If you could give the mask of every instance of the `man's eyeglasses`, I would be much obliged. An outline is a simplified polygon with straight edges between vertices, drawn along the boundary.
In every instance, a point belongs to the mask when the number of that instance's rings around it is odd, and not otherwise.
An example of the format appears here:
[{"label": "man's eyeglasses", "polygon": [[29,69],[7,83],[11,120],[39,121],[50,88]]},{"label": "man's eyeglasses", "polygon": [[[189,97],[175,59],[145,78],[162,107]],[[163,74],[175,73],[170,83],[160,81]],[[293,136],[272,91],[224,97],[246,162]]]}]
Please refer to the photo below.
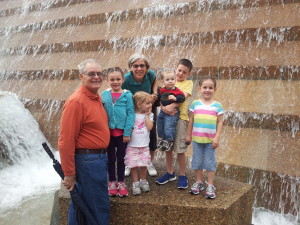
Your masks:
[{"label": "man's eyeglasses", "polygon": [[87,73],[82,73],[90,77],[93,77],[97,75],[98,77],[102,77],[105,75],[101,72],[91,72]]},{"label": "man's eyeglasses", "polygon": [[139,65],[135,64],[131,66],[134,68],[139,68],[137,67],[144,68],[147,66],[145,64],[141,64]]}]

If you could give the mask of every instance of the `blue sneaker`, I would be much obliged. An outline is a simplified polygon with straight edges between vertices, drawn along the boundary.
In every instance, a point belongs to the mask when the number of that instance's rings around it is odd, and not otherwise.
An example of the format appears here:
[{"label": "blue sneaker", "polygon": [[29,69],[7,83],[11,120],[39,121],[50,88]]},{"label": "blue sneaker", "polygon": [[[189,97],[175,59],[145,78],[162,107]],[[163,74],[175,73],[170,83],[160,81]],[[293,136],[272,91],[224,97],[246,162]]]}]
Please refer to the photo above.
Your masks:
[{"label": "blue sneaker", "polygon": [[168,172],[166,173],[161,177],[156,180],[156,183],[162,185],[162,184],[166,184],[167,182],[176,180],[176,176],[173,171],[173,174],[169,174]]},{"label": "blue sneaker", "polygon": [[178,183],[178,189],[184,189],[188,188],[188,183],[187,176],[179,176]]}]

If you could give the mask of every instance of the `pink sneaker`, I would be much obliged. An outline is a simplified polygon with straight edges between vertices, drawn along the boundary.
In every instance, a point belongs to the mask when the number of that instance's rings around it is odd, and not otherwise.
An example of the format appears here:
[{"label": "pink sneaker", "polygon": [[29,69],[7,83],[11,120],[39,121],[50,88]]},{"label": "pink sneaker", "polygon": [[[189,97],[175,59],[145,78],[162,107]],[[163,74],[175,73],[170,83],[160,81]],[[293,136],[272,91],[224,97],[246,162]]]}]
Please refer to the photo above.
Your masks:
[{"label": "pink sneaker", "polygon": [[109,182],[108,187],[109,196],[113,197],[118,195],[118,193],[116,181],[111,181],[113,182]]},{"label": "pink sneaker", "polygon": [[124,182],[119,182],[118,185],[118,196],[122,198],[123,197],[124,197],[128,196],[128,192],[127,187]]}]

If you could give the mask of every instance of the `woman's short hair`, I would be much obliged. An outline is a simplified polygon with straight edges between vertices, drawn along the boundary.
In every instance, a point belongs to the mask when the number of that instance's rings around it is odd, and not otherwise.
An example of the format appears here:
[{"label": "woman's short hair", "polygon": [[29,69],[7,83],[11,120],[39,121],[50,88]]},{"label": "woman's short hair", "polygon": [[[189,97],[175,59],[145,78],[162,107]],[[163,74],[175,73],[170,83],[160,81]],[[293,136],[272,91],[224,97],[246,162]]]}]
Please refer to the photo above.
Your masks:
[{"label": "woman's short hair", "polygon": [[141,53],[135,53],[131,55],[128,61],[128,67],[131,68],[132,66],[137,60],[142,59],[144,60],[147,70],[151,67],[150,66],[148,59]]}]

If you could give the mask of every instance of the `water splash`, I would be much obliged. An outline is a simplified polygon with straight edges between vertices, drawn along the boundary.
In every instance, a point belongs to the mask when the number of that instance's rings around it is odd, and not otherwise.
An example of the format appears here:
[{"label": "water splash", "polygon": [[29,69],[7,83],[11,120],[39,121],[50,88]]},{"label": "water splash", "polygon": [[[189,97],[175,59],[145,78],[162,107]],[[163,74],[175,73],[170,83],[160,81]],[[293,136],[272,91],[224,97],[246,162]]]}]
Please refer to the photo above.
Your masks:
[{"label": "water splash", "polygon": [[8,93],[0,92],[0,142],[1,146],[0,151],[6,157],[1,157],[0,176],[0,215],[11,208],[16,207],[21,204],[24,200],[40,194],[50,192],[59,187],[59,177],[56,175],[51,162],[47,155],[42,149],[41,143],[47,141],[39,129],[38,123],[34,119],[28,110],[26,110],[21,102],[17,99],[15,95]]},{"label": "water splash", "polygon": [[279,213],[273,212],[264,208],[254,208],[252,220],[252,224],[257,225],[296,225],[300,223],[297,223],[297,219],[293,216],[289,214],[287,215],[283,215]]},{"label": "water splash", "polygon": [[[254,224],[268,224],[277,225],[285,224],[278,221],[287,221],[287,224],[297,224],[297,220],[299,223],[300,205],[300,177],[290,176],[288,175],[265,171],[257,169],[237,166],[230,166],[227,164],[220,163],[218,167],[218,174],[224,177],[247,183],[254,186],[255,197],[253,206],[254,210],[253,217]],[[277,218],[272,218],[273,216]]]}]

